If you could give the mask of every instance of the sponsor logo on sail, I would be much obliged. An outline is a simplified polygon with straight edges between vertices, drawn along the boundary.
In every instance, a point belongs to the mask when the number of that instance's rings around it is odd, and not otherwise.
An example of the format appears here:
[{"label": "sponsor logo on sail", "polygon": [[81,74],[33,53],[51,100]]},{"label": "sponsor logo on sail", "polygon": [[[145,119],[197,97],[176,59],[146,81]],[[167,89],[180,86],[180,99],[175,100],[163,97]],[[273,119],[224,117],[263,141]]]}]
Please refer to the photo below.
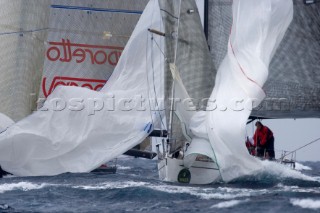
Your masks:
[{"label": "sponsor logo on sail", "polygon": [[114,66],[118,63],[120,57],[123,49],[123,47],[112,46],[98,45],[86,44],[74,43],[67,39],[63,39],[58,42],[49,42],[50,46],[48,48],[46,52],[46,56],[49,61],[54,62],[63,62],[67,63],[72,62],[81,63],[88,62],[92,64],[102,65],[107,64]]},{"label": "sponsor logo on sail", "polygon": [[52,81],[48,90],[46,88],[46,77],[43,78],[42,83],[42,88],[44,96],[47,98],[57,86],[61,85],[66,86],[78,86],[87,88],[92,90],[96,90],[97,91],[101,89],[107,81],[105,80],[98,79],[78,78],[62,76],[55,76]]}]

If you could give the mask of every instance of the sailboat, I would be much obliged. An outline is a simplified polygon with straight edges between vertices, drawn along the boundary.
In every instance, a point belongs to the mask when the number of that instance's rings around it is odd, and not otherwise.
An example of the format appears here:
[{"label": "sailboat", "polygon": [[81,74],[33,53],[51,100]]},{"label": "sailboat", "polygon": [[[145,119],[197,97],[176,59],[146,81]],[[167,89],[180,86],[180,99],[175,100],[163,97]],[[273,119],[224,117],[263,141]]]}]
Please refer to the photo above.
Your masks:
[{"label": "sailboat", "polygon": [[[219,181],[229,181],[237,177],[250,174],[262,168],[261,161],[255,158],[249,157],[243,143],[245,136],[245,124],[255,119],[298,118],[319,117],[319,86],[316,82],[319,62],[313,55],[320,51],[319,44],[316,40],[319,35],[319,28],[315,29],[316,24],[313,20],[318,20],[319,5],[309,1],[215,1],[208,4],[208,40],[211,63],[217,72],[213,91],[209,100],[213,101],[211,107],[207,104],[207,112],[198,112],[191,116],[189,126],[190,132],[186,131],[186,116],[177,113],[178,121],[174,125],[181,123],[182,129],[179,134],[184,136],[184,144],[176,146],[177,134],[172,136],[171,141],[165,141],[158,147],[165,153],[160,160],[158,166],[160,178],[165,181],[201,184]],[[170,13],[178,17],[179,12],[177,5],[175,10],[171,8]],[[179,80],[175,80],[176,90],[181,89]],[[180,68],[180,77],[184,77],[181,70],[188,70]],[[196,137],[208,140],[199,142]],[[304,74],[308,80],[300,76]],[[188,14],[179,13],[184,17]],[[180,11],[189,11],[185,8]],[[188,29],[178,28],[182,31]],[[205,76],[210,79],[210,74]],[[189,76],[189,80],[195,78]],[[193,139],[189,139],[193,133]],[[185,97],[180,93],[180,97]],[[181,22],[185,21],[181,18]],[[188,26],[192,26],[189,22]]]},{"label": "sailboat", "polygon": [[[169,2],[162,0],[151,0],[146,7],[125,48],[113,73],[104,87],[98,92],[84,88],[58,86],[48,97],[41,110],[7,128],[0,136],[0,164],[4,169],[17,175],[54,175],[66,172],[87,172],[107,161],[113,159],[142,142],[147,136],[154,135],[164,139],[158,144],[158,167],[160,179],[165,181],[198,184],[205,184],[220,181],[229,181],[240,176],[246,175],[261,168],[261,162],[249,155],[242,141],[245,135],[245,126],[253,108],[258,106],[265,96],[263,89],[268,76],[268,67],[291,22],[293,14],[293,4],[291,0],[242,1],[238,0],[233,1],[233,13],[229,14],[232,3],[220,4],[212,4],[213,8],[227,7],[220,11],[233,16],[231,32],[222,30],[220,37],[213,37],[216,28],[212,27],[208,35],[211,57],[200,21],[198,10],[194,1],[190,0]],[[216,56],[224,55],[227,49],[227,53],[222,63],[215,63]],[[238,108],[241,103],[250,103],[252,108]],[[223,46],[222,50],[213,45],[216,41]],[[61,103],[66,103],[66,109],[62,107]],[[224,21],[224,13],[221,19],[214,20]]]},{"label": "sailboat", "polygon": [[[179,39],[181,47],[176,55],[184,55],[189,50],[194,60],[187,58],[188,64],[183,62],[173,63],[179,67],[179,73],[174,65],[170,67],[174,79],[172,85],[173,90],[172,97],[178,97],[184,100],[188,99],[202,101],[204,97],[209,97],[205,106],[206,111],[186,109],[176,103],[175,120],[169,114],[171,139],[162,145],[164,154],[160,159],[158,166],[160,179],[167,181],[197,184],[206,184],[221,181],[229,181],[237,177],[249,174],[253,171],[261,169],[261,164],[258,160],[249,156],[247,151],[240,141],[243,136],[246,120],[251,112],[249,108],[238,109],[238,104],[251,102],[251,108],[260,103],[265,96],[262,87],[266,79],[270,61],[284,34],[291,21],[293,10],[291,1],[268,1],[264,2],[250,1],[233,1],[233,23],[230,34],[225,37],[230,39],[224,44],[228,51],[219,68],[214,69],[213,61],[210,55],[204,35],[195,35],[195,31],[200,33],[198,16],[191,18],[190,11],[194,11],[194,5],[188,5],[185,0],[178,11],[178,5],[171,5],[166,10],[170,14],[176,14],[168,17],[168,24],[172,23],[172,17],[185,17],[189,15],[188,19],[179,19],[182,28],[178,28],[182,35]],[[201,82],[197,87],[196,94],[192,94],[192,82]],[[212,55],[220,54],[214,45],[210,45]],[[228,3],[217,2],[216,7],[225,7]],[[202,54],[200,57],[197,48],[201,47]],[[181,126],[179,131],[175,131],[176,126]],[[213,38],[213,42],[223,36]],[[257,11],[263,11],[259,17]],[[191,40],[185,41],[183,36]],[[247,20],[252,20],[249,26]],[[188,29],[184,26],[193,26]]]}]

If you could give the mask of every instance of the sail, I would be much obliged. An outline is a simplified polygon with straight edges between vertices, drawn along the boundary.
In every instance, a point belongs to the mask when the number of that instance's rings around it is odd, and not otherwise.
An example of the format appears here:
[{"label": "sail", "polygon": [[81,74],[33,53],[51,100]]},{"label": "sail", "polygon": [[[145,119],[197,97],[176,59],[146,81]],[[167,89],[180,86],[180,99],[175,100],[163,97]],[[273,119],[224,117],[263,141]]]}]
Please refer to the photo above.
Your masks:
[{"label": "sail", "polygon": [[13,120],[17,121],[29,115],[32,111],[36,109],[36,104],[38,97],[39,89],[43,66],[45,47],[45,42],[47,34],[49,17],[49,7],[50,1],[46,0],[34,0],[26,2],[22,0],[2,0],[0,3],[1,8],[0,21],[0,65],[0,113],[4,114]]},{"label": "sail", "polygon": [[[52,0],[50,7],[49,27],[46,45],[45,58],[43,72],[39,94],[38,108],[41,108],[45,100],[58,85],[66,85],[84,87],[92,90],[99,91],[108,81],[119,60],[126,43],[127,43],[142,12],[147,3],[147,0],[135,0],[135,4],[129,4],[125,1],[121,0],[88,1],[68,0]],[[141,145],[139,150],[145,150],[146,146]],[[146,144],[150,145],[149,141],[145,140]]]},{"label": "sail", "polygon": [[41,81],[40,96],[43,100],[50,95],[55,88],[60,85],[70,85],[83,87],[98,91],[102,88],[109,78],[118,62],[124,48],[146,4],[146,0],[137,0],[136,4],[128,6],[124,1],[114,0],[91,2],[93,1],[59,0],[51,0],[50,9],[49,26],[43,73]]},{"label": "sail", "polygon": [[143,141],[151,131],[159,116],[157,110],[162,101],[156,99],[158,93],[161,95],[162,83],[153,79],[160,79],[159,75],[163,75],[162,71],[164,60],[162,52],[164,42],[160,36],[154,38],[147,30],[148,28],[161,29],[162,25],[158,1],[152,0],[147,5],[130,39],[127,44],[115,69],[107,84],[98,92],[84,88],[59,86],[51,93],[41,109],[12,126],[0,135],[0,164],[3,169],[16,175],[53,175],[68,172],[87,172],[116,157]]},{"label": "sail", "polygon": [[115,67],[124,48],[148,0],[136,0],[136,4],[128,6],[125,1],[112,0],[93,2],[89,0],[80,1],[74,0],[30,0],[27,5],[23,0],[13,0],[11,1],[1,1],[2,8],[0,29],[1,43],[1,69],[0,76],[2,80],[0,87],[1,100],[0,112],[16,121],[20,120],[30,114],[39,107],[41,107],[46,97],[59,85],[83,86],[90,89],[100,90],[106,82]]},{"label": "sail", "polygon": [[[319,75],[320,63],[319,59],[320,49],[319,37],[320,38],[319,16],[320,4],[312,4],[312,0],[308,4],[304,4],[302,0],[293,0],[293,19],[286,33],[269,65],[269,74],[266,83],[262,86],[266,96],[263,102],[251,112],[251,116],[263,118],[318,118],[320,115],[320,92]],[[215,69],[217,70],[227,52],[229,34],[232,23],[232,0],[218,0],[210,2],[209,7],[209,33],[208,42],[211,48],[211,55],[214,62]]]},{"label": "sail", "polygon": [[[261,169],[260,161],[249,155],[244,144],[246,122],[251,112],[252,107],[257,106],[265,97],[263,87],[268,77],[268,70],[269,64],[283,38],[286,31],[292,19],[293,13],[293,5],[291,0],[266,0],[262,1],[250,0],[243,1],[239,0],[234,0],[232,8],[232,26],[228,43],[223,43],[227,49],[227,54],[222,61],[219,67],[216,79],[215,87],[210,98],[210,102],[207,107],[206,125],[210,142],[215,152],[220,169],[221,176],[224,181],[229,181],[237,177],[249,174],[253,171]],[[211,39],[217,39],[217,42],[221,42],[220,37],[216,38],[212,37]],[[225,19],[222,13],[220,21]],[[210,49],[215,50],[214,45]],[[220,2],[222,7],[225,5]]]},{"label": "sail", "polygon": [[[204,109],[206,105],[206,101],[210,94],[213,88],[215,79],[215,74],[203,30],[198,10],[195,1],[167,1],[161,0],[160,5],[164,22],[165,30],[167,37],[165,46],[165,50],[168,63],[166,67],[165,87],[166,113],[167,124],[170,124],[170,112],[172,99],[176,99],[176,106],[173,110],[172,123],[168,129],[173,132],[170,136],[171,140],[171,152],[181,149],[184,143],[190,137],[183,132],[189,130],[189,125],[179,114],[190,112],[190,114],[195,113],[195,110]],[[173,62],[177,68],[179,74],[180,82],[176,84],[177,88],[172,88],[174,78],[172,74],[172,70],[168,65]],[[185,92],[179,84],[185,88]],[[183,108],[182,111],[179,107]],[[188,94],[188,98],[185,94]]]}]

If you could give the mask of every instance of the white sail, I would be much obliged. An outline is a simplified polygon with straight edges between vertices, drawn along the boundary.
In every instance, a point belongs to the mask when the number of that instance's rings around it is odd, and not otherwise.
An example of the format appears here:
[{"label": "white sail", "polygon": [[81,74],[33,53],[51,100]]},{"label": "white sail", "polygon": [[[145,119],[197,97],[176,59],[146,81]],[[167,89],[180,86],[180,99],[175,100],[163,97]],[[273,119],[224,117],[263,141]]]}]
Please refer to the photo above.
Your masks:
[{"label": "white sail", "polygon": [[244,144],[246,122],[251,112],[252,104],[253,100],[256,107],[264,98],[264,92],[262,88],[268,77],[268,70],[269,64],[293,17],[293,4],[291,0],[266,0],[262,1],[250,0],[243,1],[237,0],[233,0],[233,23],[228,46],[228,52],[218,70],[215,87],[210,98],[213,104],[207,106],[207,117],[206,122],[208,135],[212,146],[216,154],[223,181],[228,181],[240,176],[248,174],[253,171],[261,168],[259,161],[249,155]]},{"label": "white sail", "polygon": [[152,125],[157,117],[157,113],[149,108],[156,109],[161,104],[161,100],[151,102],[161,90],[161,80],[156,82],[151,79],[158,79],[162,72],[164,60],[161,50],[163,43],[160,36],[152,38],[146,28],[163,29],[157,0],[152,0],[148,4],[123,52],[119,62],[107,85],[99,93],[85,88],[73,87],[57,87],[44,104],[42,109],[13,125],[0,135],[0,164],[3,169],[16,175],[30,176],[37,175],[54,175],[66,172],[88,172],[105,162],[114,158],[141,142],[149,133],[152,129]]}]

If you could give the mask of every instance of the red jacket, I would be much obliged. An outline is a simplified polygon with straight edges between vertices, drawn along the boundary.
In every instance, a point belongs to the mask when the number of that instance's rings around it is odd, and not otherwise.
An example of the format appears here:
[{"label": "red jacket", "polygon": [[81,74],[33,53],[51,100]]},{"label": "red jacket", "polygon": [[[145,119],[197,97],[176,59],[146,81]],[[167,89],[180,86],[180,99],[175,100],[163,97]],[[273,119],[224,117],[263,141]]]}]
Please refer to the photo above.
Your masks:
[{"label": "red jacket", "polygon": [[265,146],[268,139],[271,139],[273,137],[273,133],[272,132],[268,127],[264,126],[263,125],[260,129],[256,129],[253,139],[254,139],[254,146]]},{"label": "red jacket", "polygon": [[246,143],[245,143],[248,150],[250,154],[255,156],[256,155],[255,152],[255,146],[251,144],[249,140],[246,140]]}]

